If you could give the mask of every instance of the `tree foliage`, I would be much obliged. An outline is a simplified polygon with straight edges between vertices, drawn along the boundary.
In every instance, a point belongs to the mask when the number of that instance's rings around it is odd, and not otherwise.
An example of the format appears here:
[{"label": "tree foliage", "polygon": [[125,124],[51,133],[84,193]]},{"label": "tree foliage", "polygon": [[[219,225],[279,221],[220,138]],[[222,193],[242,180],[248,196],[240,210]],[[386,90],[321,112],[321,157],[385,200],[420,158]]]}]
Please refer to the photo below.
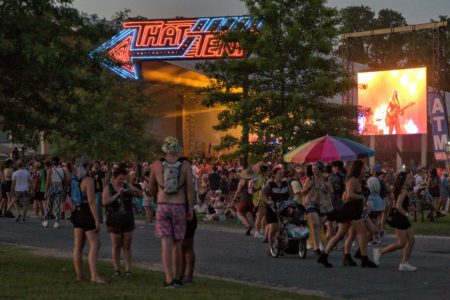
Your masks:
[{"label": "tree foliage", "polygon": [[[315,137],[328,134],[349,136],[355,128],[355,108],[333,104],[328,100],[352,87],[352,83],[347,77],[337,60],[332,56],[333,44],[337,34],[338,17],[335,10],[324,5],[326,1],[265,1],[249,0],[245,2],[251,16],[264,18],[264,28],[260,31],[231,31],[220,37],[226,42],[236,42],[250,56],[241,60],[223,60],[201,66],[205,73],[212,78],[211,84],[206,91],[208,96],[205,102],[206,106],[223,105],[227,108],[219,116],[219,124],[215,129],[224,130],[239,126],[243,129],[239,147],[240,153],[251,152],[256,155],[258,151],[267,152],[280,141],[283,151]],[[250,145],[248,139],[248,133],[258,134],[258,142]],[[227,137],[224,141],[229,143],[231,141],[237,145],[237,141]]]},{"label": "tree foliage", "polygon": [[0,129],[11,134],[13,141],[34,146],[38,145],[41,134],[48,140],[59,147],[59,152],[76,154],[83,153],[100,158],[121,159],[132,156],[143,156],[143,152],[152,140],[143,135],[144,124],[149,120],[145,112],[149,102],[144,98],[142,86],[136,82],[120,80],[101,67],[99,63],[88,58],[89,52],[117,32],[117,23],[127,16],[128,11],[118,13],[115,20],[109,21],[81,13],[71,6],[72,0],[26,0],[18,1],[0,1],[0,75],[2,79],[0,86]]},{"label": "tree foliage", "polygon": [[[428,81],[432,83],[431,72],[433,64],[433,34],[432,30],[423,30],[419,31],[390,34],[359,38],[353,38],[349,39],[350,53],[350,60],[367,65],[374,69],[390,69],[423,66],[427,66],[429,70],[429,76]],[[340,28],[341,33],[345,33],[397,27],[408,25],[405,19],[401,13],[390,9],[382,9],[376,14],[369,6],[350,6],[340,10],[341,24]],[[450,85],[450,49],[448,45],[441,61],[440,82],[438,88],[449,91]],[[440,16],[435,20],[429,21],[448,21],[448,16]],[[446,33],[447,45],[450,43],[450,35]]]}]

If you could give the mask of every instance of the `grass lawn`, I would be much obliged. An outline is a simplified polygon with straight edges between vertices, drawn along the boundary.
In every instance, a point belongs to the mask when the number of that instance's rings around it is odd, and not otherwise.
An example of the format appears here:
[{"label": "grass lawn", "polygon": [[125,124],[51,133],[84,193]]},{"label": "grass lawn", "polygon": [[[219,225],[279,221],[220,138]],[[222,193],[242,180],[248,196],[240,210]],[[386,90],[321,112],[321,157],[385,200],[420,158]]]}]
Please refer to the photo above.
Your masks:
[{"label": "grass lawn", "polygon": [[[433,235],[446,236],[450,236],[450,214],[448,214],[444,217],[435,219],[435,222],[430,222],[426,217],[424,222],[418,221],[417,222],[411,221],[412,227],[415,233],[421,235]],[[393,229],[386,224],[386,228],[388,232],[393,232]]]},{"label": "grass lawn", "polygon": [[[308,296],[303,296],[293,293],[283,292],[216,280],[197,278],[195,284],[177,289],[161,289],[163,274],[159,272],[145,270],[137,267],[133,268],[133,277],[129,279],[124,277],[112,278],[113,271],[111,263],[103,262],[99,263],[100,273],[111,282],[104,285],[91,284],[90,282],[76,283],[71,259],[56,258],[47,256],[39,256],[26,249],[16,246],[0,244],[0,299],[137,299],[267,299],[321,299],[320,297]],[[87,264],[85,260],[85,274],[88,275]]]}]

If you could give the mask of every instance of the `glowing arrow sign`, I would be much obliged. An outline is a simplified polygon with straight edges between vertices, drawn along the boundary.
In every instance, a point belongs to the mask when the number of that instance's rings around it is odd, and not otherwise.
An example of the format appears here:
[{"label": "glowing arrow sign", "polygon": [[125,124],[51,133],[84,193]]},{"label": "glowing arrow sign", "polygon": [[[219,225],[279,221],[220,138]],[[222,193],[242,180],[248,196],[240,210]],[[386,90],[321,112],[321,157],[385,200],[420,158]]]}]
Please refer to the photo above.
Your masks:
[{"label": "glowing arrow sign", "polygon": [[260,30],[263,25],[262,19],[245,16],[236,16],[232,17],[218,17],[183,19],[139,20],[124,22],[122,31],[90,53],[91,58],[99,54],[103,59],[103,64],[124,78],[139,79],[136,61],[153,60],[175,60],[198,59],[213,59],[225,57],[236,58],[242,58],[246,55],[236,43],[224,43],[217,38],[216,33],[227,30]]}]

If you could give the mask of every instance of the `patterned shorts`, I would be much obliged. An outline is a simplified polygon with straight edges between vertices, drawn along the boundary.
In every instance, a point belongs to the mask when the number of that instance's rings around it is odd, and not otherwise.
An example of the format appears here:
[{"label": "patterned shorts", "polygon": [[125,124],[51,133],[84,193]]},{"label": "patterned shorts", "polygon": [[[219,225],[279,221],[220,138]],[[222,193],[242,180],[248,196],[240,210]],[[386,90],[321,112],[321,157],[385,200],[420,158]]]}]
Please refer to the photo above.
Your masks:
[{"label": "patterned shorts", "polygon": [[187,219],[186,218],[186,208],[184,204],[180,204],[158,203],[156,213],[156,236],[159,238],[171,238],[177,240],[183,240],[185,235]]}]

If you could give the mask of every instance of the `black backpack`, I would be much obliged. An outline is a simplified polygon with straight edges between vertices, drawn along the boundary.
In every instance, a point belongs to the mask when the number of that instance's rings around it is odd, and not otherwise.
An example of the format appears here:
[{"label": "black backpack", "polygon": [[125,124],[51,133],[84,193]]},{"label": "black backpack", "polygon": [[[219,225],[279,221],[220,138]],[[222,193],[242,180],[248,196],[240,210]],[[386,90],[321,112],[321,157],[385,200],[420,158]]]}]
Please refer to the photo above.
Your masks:
[{"label": "black backpack", "polygon": [[379,194],[381,198],[385,198],[387,195],[387,189],[386,185],[383,180],[382,181],[379,177],[378,179],[380,182],[380,192]]}]

